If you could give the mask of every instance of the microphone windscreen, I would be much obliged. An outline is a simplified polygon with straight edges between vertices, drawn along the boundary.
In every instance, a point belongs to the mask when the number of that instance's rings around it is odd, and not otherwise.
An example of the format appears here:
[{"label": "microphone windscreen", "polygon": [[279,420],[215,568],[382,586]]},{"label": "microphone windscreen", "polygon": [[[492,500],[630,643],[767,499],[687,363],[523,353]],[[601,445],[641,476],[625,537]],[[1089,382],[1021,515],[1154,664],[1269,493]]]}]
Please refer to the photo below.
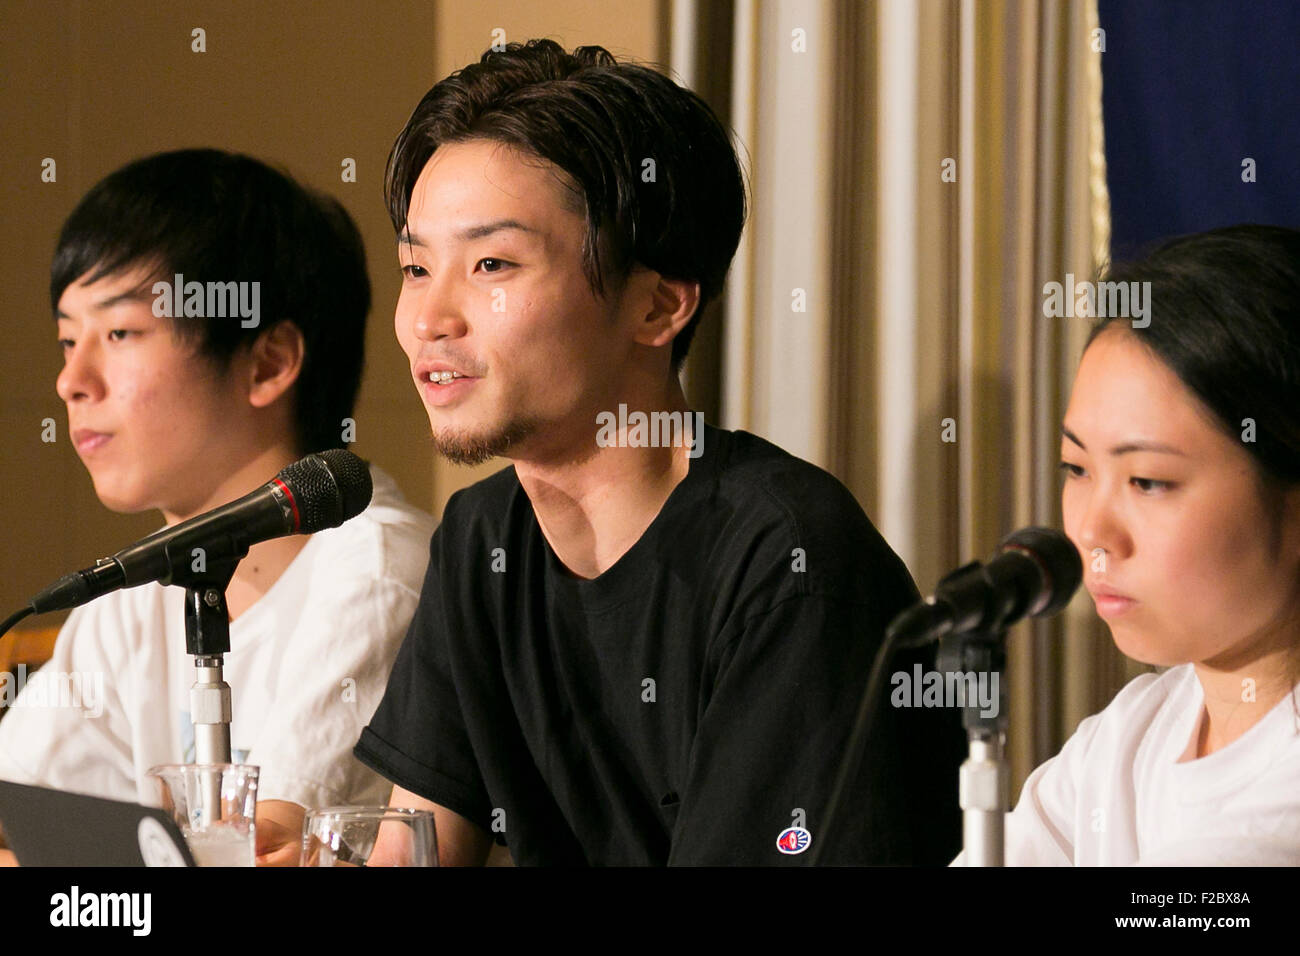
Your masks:
[{"label": "microphone windscreen", "polygon": [[1083,572],[1082,563],[1076,547],[1063,533],[1054,529],[1042,527],[1027,527],[1014,532],[1002,541],[997,550],[1001,553],[1013,551],[1026,555],[1039,567],[1048,586],[1047,600],[1028,610],[1029,615],[1053,614],[1066,606],[1081,583]]},{"label": "microphone windscreen", "polygon": [[363,512],[370,502],[373,490],[369,468],[362,459],[343,449],[329,449],[306,457],[284,468],[277,477],[289,487],[298,506],[300,516],[299,533],[308,534],[337,526]]},{"label": "microphone windscreen", "polygon": [[357,516],[369,506],[373,493],[373,485],[368,463],[349,451],[335,448],[318,453],[334,477],[342,497],[341,509],[342,513],[340,521],[346,521]]}]

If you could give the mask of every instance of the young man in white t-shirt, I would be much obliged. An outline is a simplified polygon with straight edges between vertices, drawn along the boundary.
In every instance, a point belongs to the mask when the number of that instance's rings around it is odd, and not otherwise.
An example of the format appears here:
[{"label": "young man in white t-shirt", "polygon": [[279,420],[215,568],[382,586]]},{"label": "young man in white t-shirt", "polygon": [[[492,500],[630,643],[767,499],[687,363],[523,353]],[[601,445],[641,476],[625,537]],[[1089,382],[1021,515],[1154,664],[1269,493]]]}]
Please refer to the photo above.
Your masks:
[{"label": "young man in white t-shirt", "polygon": [[[370,290],[360,233],[341,205],[255,160],[214,150],[185,150],[141,159],[108,176],[83,199],[63,227],[52,266],[51,299],[65,361],[55,387],[68,409],[68,432],[104,506],[121,513],[158,509],[169,526],[231,501],[264,484],[286,465],[313,451],[342,446],[361,378]],[[233,690],[232,760],[259,765],[258,863],[295,863],[304,806],[380,802],[389,788],[349,753],[376,705],[418,597],[433,519],[406,503],[390,478],[372,466],[374,495],[367,511],[336,529],[253,545],[226,589],[232,631],[224,676]],[[150,766],[194,759],[188,694],[195,672],[184,643],[183,589],[154,584],[110,594],[74,611],[59,635],[53,659],[33,676],[0,723],[0,777],[123,800],[151,801]],[[79,677],[84,692],[74,707],[58,685]]]}]

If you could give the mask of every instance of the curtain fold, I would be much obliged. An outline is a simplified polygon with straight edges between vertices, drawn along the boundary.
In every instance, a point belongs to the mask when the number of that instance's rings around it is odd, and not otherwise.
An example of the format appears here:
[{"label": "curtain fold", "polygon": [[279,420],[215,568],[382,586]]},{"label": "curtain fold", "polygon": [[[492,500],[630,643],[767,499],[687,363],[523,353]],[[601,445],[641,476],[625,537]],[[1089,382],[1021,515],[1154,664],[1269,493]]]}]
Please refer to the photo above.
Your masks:
[{"label": "curtain fold", "polygon": [[[1045,282],[1092,278],[1107,256],[1109,237],[1095,0],[955,0],[860,3],[849,0],[739,0],[734,6],[730,81],[726,106],[751,175],[753,214],[730,278],[718,361],[692,366],[692,389],[716,377],[724,426],[752,430],[833,472],[849,487],[927,592],[947,570],[984,556],[1010,531],[1032,523],[1060,528],[1059,431],[1088,320],[1047,318],[1043,308]],[[1034,766],[1053,755],[1082,718],[1101,709],[1140,666],[1121,657],[1083,592],[1054,620],[1019,625],[1008,639],[1009,749],[1014,793]],[[808,292],[805,313],[791,307],[799,288]]]}]

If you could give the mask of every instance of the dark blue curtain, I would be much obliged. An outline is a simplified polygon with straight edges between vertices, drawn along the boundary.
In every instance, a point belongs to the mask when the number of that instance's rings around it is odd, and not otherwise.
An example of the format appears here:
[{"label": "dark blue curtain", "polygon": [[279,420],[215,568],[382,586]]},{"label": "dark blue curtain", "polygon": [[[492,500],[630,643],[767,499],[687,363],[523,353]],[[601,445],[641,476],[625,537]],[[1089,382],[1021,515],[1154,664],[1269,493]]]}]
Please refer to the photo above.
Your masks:
[{"label": "dark blue curtain", "polygon": [[[1300,228],[1300,0],[1099,0],[1099,13],[1106,43],[1102,56],[1105,135],[1113,229],[1112,252],[1118,260],[1156,238],[1244,222],[1266,223]],[[1255,182],[1243,182],[1243,160],[1255,160]]]}]

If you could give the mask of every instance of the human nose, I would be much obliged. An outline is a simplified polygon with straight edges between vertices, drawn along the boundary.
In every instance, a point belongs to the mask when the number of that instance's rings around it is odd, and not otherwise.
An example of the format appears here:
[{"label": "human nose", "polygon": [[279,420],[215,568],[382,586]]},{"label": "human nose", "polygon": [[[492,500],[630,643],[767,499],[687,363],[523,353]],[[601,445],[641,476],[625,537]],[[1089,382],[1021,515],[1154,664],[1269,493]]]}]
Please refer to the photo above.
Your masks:
[{"label": "human nose", "polygon": [[1086,565],[1096,567],[1095,558],[1102,553],[1110,559],[1123,559],[1132,552],[1132,541],[1112,493],[1094,481],[1088,488],[1067,489],[1062,503],[1067,534],[1075,543]]},{"label": "human nose", "polygon": [[430,273],[425,282],[422,294],[414,304],[412,319],[413,332],[416,338],[423,341],[433,341],[446,337],[460,337],[465,335],[469,328],[463,304],[463,299],[449,270]]},{"label": "human nose", "polygon": [[103,398],[105,391],[104,379],[94,343],[83,338],[65,350],[65,364],[56,379],[56,393],[68,405],[78,401],[96,401]]}]

